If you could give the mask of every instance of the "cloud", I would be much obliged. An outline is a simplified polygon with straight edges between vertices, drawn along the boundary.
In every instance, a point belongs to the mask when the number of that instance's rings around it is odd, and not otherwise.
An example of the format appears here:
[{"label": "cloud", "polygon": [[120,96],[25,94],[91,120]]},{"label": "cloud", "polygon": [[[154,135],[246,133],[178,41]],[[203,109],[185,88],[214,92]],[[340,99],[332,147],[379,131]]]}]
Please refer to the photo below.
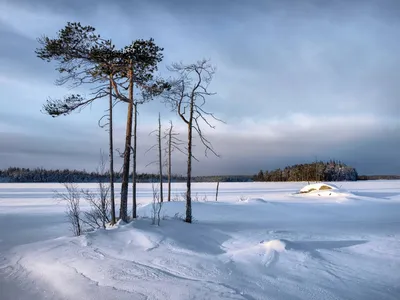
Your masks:
[{"label": "cloud", "polygon": [[[208,158],[204,157],[204,146],[195,138],[195,156],[200,160],[193,165],[195,175],[252,174],[261,169],[273,169],[291,164],[314,161],[316,156],[320,160],[340,159],[354,166],[363,174],[395,173],[396,168],[391,169],[383,162],[392,161],[391,166],[398,167],[397,163],[399,140],[398,127],[377,128],[378,120],[373,117],[365,116],[356,120],[352,119],[324,116],[326,117],[315,117],[303,115],[295,115],[273,121],[256,123],[249,121],[233,125],[220,125],[219,130],[204,130],[207,137],[213,144],[216,151],[221,155],[220,159],[210,154]],[[97,165],[100,148],[107,150],[106,133],[99,130],[81,131],[79,136],[74,134],[77,130],[66,133],[60,132],[59,136],[45,135],[39,133],[32,135],[0,133],[0,138],[9,142],[0,146],[0,152],[3,158],[0,167],[8,167],[10,162],[16,162],[12,165],[33,167],[38,165],[50,168],[85,168],[91,170]],[[138,172],[156,172],[156,165],[146,166],[151,162],[157,159],[155,151],[145,152],[157,142],[155,136],[148,136],[154,128],[150,126],[142,126],[139,131]],[[176,151],[173,158],[173,173],[185,174],[185,156]],[[115,147],[122,149],[124,137],[124,127],[116,127]],[[183,126],[176,123],[176,129],[183,133]],[[116,169],[121,167],[121,159],[117,158]],[[375,151],[379,151],[381,155],[377,156]],[[181,133],[183,140],[185,135]],[[165,127],[167,122],[163,122]]]},{"label": "cloud", "polygon": [[[397,149],[400,145],[399,127],[394,123],[383,128],[377,126],[380,120],[371,116],[364,116],[357,118],[350,118],[331,116],[292,115],[267,122],[246,122],[232,126],[228,126],[223,130],[216,131],[209,137],[214,141],[215,147],[222,156],[220,160],[216,159],[204,160],[199,167],[204,173],[210,172],[217,173],[212,166],[217,164],[220,168],[219,173],[235,173],[234,169],[249,173],[257,169],[269,170],[283,167],[289,164],[302,163],[314,161],[316,157],[322,160],[339,159],[354,166],[362,173],[386,173],[390,169],[383,162],[390,161],[396,164],[398,155]],[[392,172],[396,173],[398,169],[394,168]],[[379,156],[374,150],[379,151]]]},{"label": "cloud", "polygon": [[58,28],[64,25],[68,21],[69,16],[64,13],[53,11],[55,10],[49,10],[47,6],[40,3],[35,3],[35,5],[21,5],[20,3],[12,1],[2,1],[0,4],[0,22],[6,25],[10,30],[27,38],[34,40],[45,33],[48,28]]},{"label": "cloud", "polygon": [[[0,50],[0,120],[2,140],[11,138],[11,142],[0,143],[1,167],[18,164],[55,166],[94,169],[97,163],[99,147],[107,149],[107,134],[97,126],[97,121],[104,113],[106,102],[99,102],[79,114],[53,119],[40,113],[41,106],[47,97],[59,97],[71,91],[53,84],[58,75],[53,69],[54,65],[45,63],[35,57],[36,38],[43,34],[53,36],[69,21],[78,21],[95,26],[101,34],[112,39],[119,47],[135,39],[153,37],[164,49],[165,59],[159,71],[166,76],[165,65],[175,61],[191,62],[204,57],[210,58],[218,68],[210,89],[218,94],[208,100],[207,109],[226,121],[227,125],[216,123],[216,130],[204,130],[222,157],[205,159],[193,165],[197,174],[247,174],[300,162],[314,160],[316,155],[322,159],[335,158],[356,166],[361,173],[398,173],[399,123],[400,108],[398,79],[400,42],[396,37],[400,26],[400,20],[396,14],[400,6],[399,2],[394,0],[343,1],[252,1],[251,5],[244,1],[232,0],[210,1],[157,0],[141,1],[95,1],[3,0],[0,4],[0,39],[7,41]],[[145,167],[155,156],[144,151],[154,143],[154,138],[147,135],[156,128],[157,114],[160,110],[164,121],[173,120],[177,129],[185,135],[179,119],[158,101],[139,106],[140,153],[139,170],[144,171],[154,169]],[[115,120],[116,147],[122,148],[125,129],[126,105],[117,105]],[[183,155],[175,154],[176,172],[184,173],[185,164]],[[197,144],[196,155],[202,157],[203,149]]]}]

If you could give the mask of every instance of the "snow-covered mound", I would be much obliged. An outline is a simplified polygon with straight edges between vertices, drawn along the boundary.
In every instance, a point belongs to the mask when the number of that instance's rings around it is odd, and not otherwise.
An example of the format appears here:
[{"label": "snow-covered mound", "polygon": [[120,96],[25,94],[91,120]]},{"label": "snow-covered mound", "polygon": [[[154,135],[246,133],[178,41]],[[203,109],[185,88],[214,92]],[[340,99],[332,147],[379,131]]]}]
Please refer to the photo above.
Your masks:
[{"label": "snow-covered mound", "polygon": [[307,185],[299,190],[299,192],[295,193],[294,196],[300,197],[304,199],[312,197],[311,198],[315,199],[315,197],[321,198],[321,200],[327,200],[333,197],[336,202],[340,202],[357,199],[361,197],[359,197],[346,190],[339,187],[333,184],[329,183],[319,182],[321,183],[315,183]]},{"label": "snow-covered mound", "polygon": [[332,184],[322,183],[313,183],[315,184],[310,184],[300,189],[300,193],[308,193],[318,191],[339,191],[340,189],[336,186]]}]

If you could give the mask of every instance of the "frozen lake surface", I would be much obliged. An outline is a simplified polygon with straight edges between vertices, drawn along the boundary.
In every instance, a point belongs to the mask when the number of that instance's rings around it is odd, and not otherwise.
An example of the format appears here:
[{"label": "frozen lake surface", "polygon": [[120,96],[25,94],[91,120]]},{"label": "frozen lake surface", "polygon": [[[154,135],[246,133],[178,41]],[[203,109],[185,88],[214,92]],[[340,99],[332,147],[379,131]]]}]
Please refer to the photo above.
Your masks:
[{"label": "frozen lake surface", "polygon": [[[400,181],[335,182],[341,189],[337,192],[326,191],[303,195],[296,194],[306,183],[220,183],[218,202],[215,201],[215,183],[197,183],[193,185],[193,208],[194,224],[187,224],[174,217],[185,212],[185,202],[175,201],[163,205],[161,227],[152,226],[150,221],[152,192],[151,184],[138,184],[139,219],[127,225],[120,225],[108,230],[101,230],[76,238],[72,237],[64,214],[65,205],[53,199],[54,190],[62,190],[60,184],[0,184],[0,299],[250,299],[400,299]],[[173,198],[182,200],[185,184],[180,182],[172,187]],[[96,184],[81,184],[83,188],[96,189]]]}]

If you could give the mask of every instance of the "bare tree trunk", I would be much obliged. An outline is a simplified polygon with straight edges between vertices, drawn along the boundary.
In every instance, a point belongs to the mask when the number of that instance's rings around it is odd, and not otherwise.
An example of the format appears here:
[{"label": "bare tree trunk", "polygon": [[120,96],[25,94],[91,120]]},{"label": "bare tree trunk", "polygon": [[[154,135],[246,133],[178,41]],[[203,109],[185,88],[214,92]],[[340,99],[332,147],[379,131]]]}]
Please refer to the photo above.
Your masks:
[{"label": "bare tree trunk", "polygon": [[113,226],[116,222],[115,209],[115,204],[114,183],[114,166],[113,168],[114,163],[113,154],[113,107],[112,98],[113,100],[112,93],[112,84],[110,79],[110,85],[109,106],[109,146],[110,174],[110,184],[111,216],[111,222]]},{"label": "bare tree trunk", "polygon": [[171,121],[170,130],[169,128],[168,151],[168,201],[171,201],[171,179],[172,161],[172,134],[173,126]]},{"label": "bare tree trunk", "polygon": [[[218,157],[220,156],[214,150],[210,141],[204,135],[200,127],[199,120],[205,122],[209,127],[214,128],[207,120],[207,116],[219,121],[212,113],[208,112],[203,109],[207,96],[215,94],[207,90],[208,85],[211,81],[216,68],[209,64],[207,60],[197,61],[197,64],[185,65],[181,63],[176,63],[167,69],[180,75],[179,78],[171,87],[170,91],[165,94],[165,99],[169,102],[180,117],[187,126],[188,130],[187,151],[187,177],[186,181],[187,185],[186,196],[186,215],[185,222],[192,223],[191,188],[192,158],[194,158],[192,151],[193,141],[192,142],[193,132],[193,128],[198,135],[200,141],[206,149],[205,154],[209,151]],[[201,105],[196,105],[196,100],[200,101]],[[185,111],[189,107],[189,112]]]},{"label": "bare tree trunk", "polygon": [[130,82],[129,87],[129,99],[127,119],[126,132],[125,149],[124,154],[123,169],[121,189],[120,217],[120,219],[126,222],[128,221],[127,207],[128,201],[128,190],[129,178],[130,156],[131,146],[132,130],[133,104],[133,88],[134,84],[133,79],[133,72],[132,67],[129,73]]},{"label": "bare tree trunk", "polygon": [[79,215],[76,215],[75,217],[75,221],[77,228],[76,236],[80,236],[82,232],[81,226],[80,222]]},{"label": "bare tree trunk", "polygon": [[185,222],[190,223],[192,223],[192,219],[191,192],[191,181],[192,159],[192,126],[193,122],[194,106],[194,100],[192,97],[190,105],[190,116],[188,124],[188,152],[187,173],[187,181],[186,202],[186,217]]},{"label": "bare tree trunk", "polygon": [[220,181],[217,182],[216,193],[216,201],[218,201],[218,197],[219,187]]},{"label": "bare tree trunk", "polygon": [[[107,196],[105,193],[105,186],[103,182],[99,182],[100,195],[101,207],[101,213],[100,215],[103,229],[106,229],[106,225],[107,219],[106,221],[107,211]],[[100,180],[102,180],[101,178]]]},{"label": "bare tree trunk", "polygon": [[136,190],[136,172],[137,166],[136,162],[137,162],[136,158],[137,154],[137,107],[138,103],[134,104],[134,122],[133,143],[133,156],[132,160],[133,160],[132,166],[133,164],[132,179],[132,218],[135,219],[137,218],[137,211]]},{"label": "bare tree trunk", "polygon": [[158,118],[159,125],[158,140],[159,164],[159,168],[160,186],[160,201],[163,202],[163,181],[162,162],[162,156],[161,137],[161,122],[160,113],[159,115],[159,120]]}]

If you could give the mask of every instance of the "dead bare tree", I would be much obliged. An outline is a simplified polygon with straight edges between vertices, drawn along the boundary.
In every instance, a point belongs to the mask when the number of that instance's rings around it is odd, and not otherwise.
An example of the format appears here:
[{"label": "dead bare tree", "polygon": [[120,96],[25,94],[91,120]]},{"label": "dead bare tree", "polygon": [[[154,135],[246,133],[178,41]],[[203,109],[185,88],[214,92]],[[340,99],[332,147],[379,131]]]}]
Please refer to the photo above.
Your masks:
[{"label": "dead bare tree", "polygon": [[160,201],[163,202],[163,172],[162,153],[161,134],[161,117],[159,112],[158,125],[158,147],[159,165],[159,172],[160,190]]},{"label": "dead bare tree", "polygon": [[137,173],[137,134],[138,112],[138,105],[143,104],[151,100],[151,98],[142,93],[142,97],[138,97],[134,100],[133,107],[134,111],[133,116],[133,146],[131,147],[132,153],[132,217],[133,219],[137,218],[137,179],[136,181]]},{"label": "dead bare tree", "polygon": [[206,98],[215,94],[207,90],[211,82],[216,69],[206,60],[202,60],[195,63],[186,65],[182,63],[175,63],[167,69],[177,75],[177,78],[171,82],[171,88],[164,96],[165,101],[170,104],[180,117],[187,127],[187,156],[186,209],[186,215],[185,222],[192,223],[191,188],[192,158],[196,158],[193,155],[193,133],[197,133],[198,138],[205,147],[205,155],[210,152],[219,157],[213,148],[211,142],[207,139],[202,131],[200,124],[202,122],[211,128],[215,128],[208,120],[208,117],[218,121],[222,121],[215,117],[213,113],[208,112],[203,108],[206,102]]},{"label": "dead bare tree", "polygon": [[164,137],[167,141],[166,153],[167,157],[167,163],[166,161],[168,172],[167,170],[168,176],[168,202],[172,201],[171,200],[171,190],[172,170],[172,151],[177,150],[183,153],[185,153],[181,150],[181,146],[185,143],[183,141],[178,138],[179,134],[179,133],[173,131],[173,125],[172,121],[170,121],[170,125],[166,132],[165,131]]},{"label": "dead bare tree", "polygon": [[160,201],[163,202],[163,171],[162,152],[162,148],[161,137],[162,139],[161,132],[161,117],[159,113],[158,124],[158,129],[154,131],[153,130],[150,134],[156,133],[157,141],[157,143],[155,144],[146,151],[146,153],[155,148],[157,148],[157,160],[151,162],[146,166],[156,163],[158,164],[159,172],[159,178],[160,190],[159,194],[160,198]]},{"label": "dead bare tree", "polygon": [[171,180],[172,162],[172,135],[173,125],[171,120],[170,122],[170,127],[168,133],[168,173],[168,202],[170,202],[171,198]]},{"label": "dead bare tree", "polygon": [[[114,170],[114,158],[113,135],[113,109],[117,102],[114,103],[113,99],[112,88],[111,80],[110,79],[109,88],[109,106],[108,111],[99,121],[99,126],[103,128],[108,127],[107,131],[109,132],[109,186],[110,194],[111,216],[111,223],[112,225],[116,223],[115,204]],[[108,122],[104,124],[101,122],[107,117]],[[101,157],[101,165],[103,162],[105,158]]]}]

